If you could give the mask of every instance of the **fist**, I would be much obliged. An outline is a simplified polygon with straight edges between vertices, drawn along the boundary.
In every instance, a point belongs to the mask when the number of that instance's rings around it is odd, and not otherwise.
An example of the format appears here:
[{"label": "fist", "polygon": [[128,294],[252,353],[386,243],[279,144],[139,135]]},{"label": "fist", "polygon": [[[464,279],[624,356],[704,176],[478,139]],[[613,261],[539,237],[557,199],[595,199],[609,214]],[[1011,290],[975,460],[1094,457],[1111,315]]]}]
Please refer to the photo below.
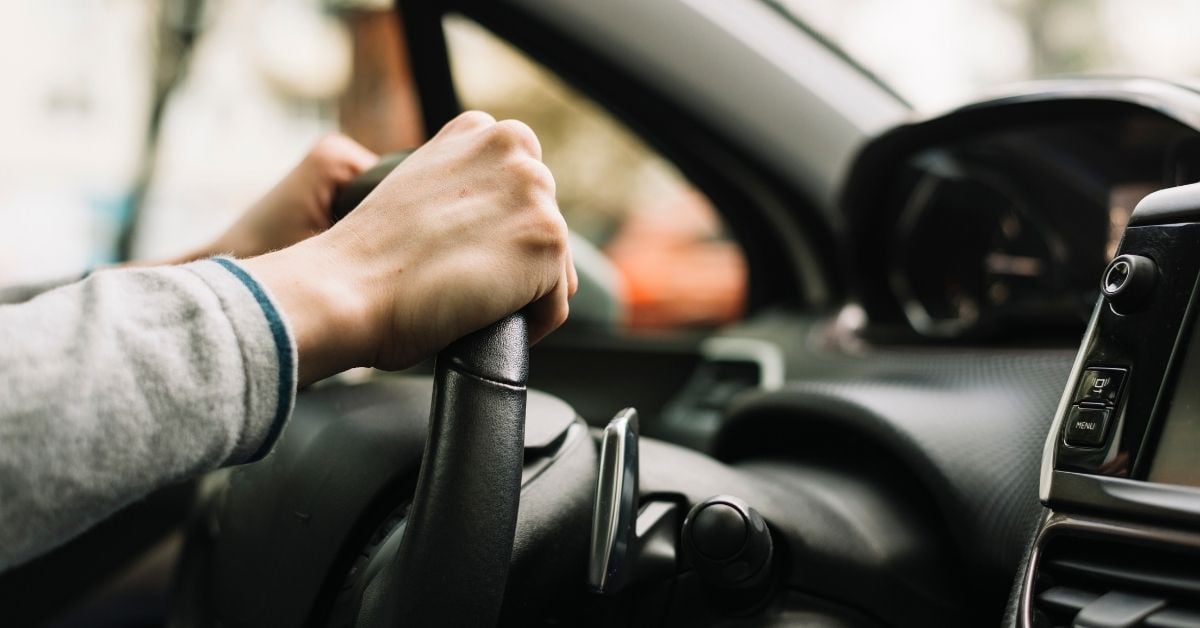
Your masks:
[{"label": "fist", "polygon": [[403,368],[441,349],[452,341],[528,305],[531,340],[536,341],[560,325],[568,315],[568,297],[575,292],[577,282],[567,243],[567,227],[556,204],[554,179],[541,160],[541,147],[535,135],[525,124],[511,120],[498,122],[486,113],[468,112],[457,117],[392,172],[365,200],[327,235],[348,253],[369,301],[364,321],[379,341],[369,362],[384,369]]},{"label": "fist", "polygon": [[577,279],[568,247],[567,228],[555,201],[555,180],[541,161],[541,149],[535,134],[523,123],[510,120],[498,122],[486,113],[466,112],[453,120],[384,179],[360,205],[329,230],[288,249],[246,261],[246,266],[271,291],[295,335],[300,355],[300,379],[303,384],[353,366],[372,366],[392,370],[405,368],[434,353],[460,337],[525,307],[532,343],[559,327],[568,315],[568,298],[576,291]]}]

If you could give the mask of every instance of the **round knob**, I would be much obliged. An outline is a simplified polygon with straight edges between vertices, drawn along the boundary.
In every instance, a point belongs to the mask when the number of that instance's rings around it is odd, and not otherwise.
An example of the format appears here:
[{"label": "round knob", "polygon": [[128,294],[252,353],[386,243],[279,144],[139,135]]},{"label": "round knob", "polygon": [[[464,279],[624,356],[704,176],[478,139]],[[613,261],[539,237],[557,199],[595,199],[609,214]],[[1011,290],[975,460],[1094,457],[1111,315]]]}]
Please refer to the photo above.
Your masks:
[{"label": "round knob", "polygon": [[749,524],[742,512],[726,503],[716,502],[706,504],[695,515],[692,524],[692,538],[697,550],[708,558],[716,560],[726,560],[735,556],[745,545]]},{"label": "round knob", "polygon": [[682,533],[684,552],[701,578],[710,585],[722,588],[748,588],[763,582],[769,573],[773,552],[773,545],[770,533],[763,518],[742,499],[726,495],[711,497],[693,507],[685,519]]},{"label": "round knob", "polygon": [[1153,287],[1157,276],[1157,268],[1151,259],[1138,255],[1125,254],[1117,257],[1110,262],[1103,275],[1101,283],[1102,292],[1116,313],[1125,313],[1137,309],[1142,303]]}]

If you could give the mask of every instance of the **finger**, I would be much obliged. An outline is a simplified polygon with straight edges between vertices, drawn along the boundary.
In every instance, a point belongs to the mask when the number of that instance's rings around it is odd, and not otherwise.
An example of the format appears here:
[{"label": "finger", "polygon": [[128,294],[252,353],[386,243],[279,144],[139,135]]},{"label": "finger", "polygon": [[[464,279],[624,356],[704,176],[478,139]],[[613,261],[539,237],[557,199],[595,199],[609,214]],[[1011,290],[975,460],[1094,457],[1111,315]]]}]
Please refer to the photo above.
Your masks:
[{"label": "finger", "polygon": [[349,167],[354,177],[374,166],[380,159],[379,155],[349,138],[346,138],[345,152],[342,156],[345,164]]},{"label": "finger", "polygon": [[347,183],[380,161],[378,155],[347,136],[337,134],[321,139],[310,154],[316,159],[319,168],[337,184]]},{"label": "finger", "polygon": [[554,288],[548,293],[526,308],[530,345],[535,344],[562,325],[566,320],[569,314],[568,293],[568,284],[564,273]]}]

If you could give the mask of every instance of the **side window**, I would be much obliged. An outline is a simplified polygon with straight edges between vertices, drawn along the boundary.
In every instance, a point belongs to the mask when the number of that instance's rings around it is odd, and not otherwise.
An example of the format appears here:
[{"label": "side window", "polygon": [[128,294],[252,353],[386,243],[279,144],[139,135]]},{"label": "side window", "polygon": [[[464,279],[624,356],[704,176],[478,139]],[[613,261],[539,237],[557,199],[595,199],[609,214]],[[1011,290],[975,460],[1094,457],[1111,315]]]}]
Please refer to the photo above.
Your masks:
[{"label": "side window", "polygon": [[121,2],[48,0],[34,3],[0,3],[0,80],[7,87],[0,105],[0,265],[0,284],[68,276],[130,256],[150,258],[180,254],[215,236],[287,172],[322,134],[340,130],[380,153],[420,144],[424,134],[402,33],[390,0],[223,0],[219,2]]},{"label": "side window", "polygon": [[153,167],[153,177],[140,210],[133,252],[138,257],[158,257],[189,247],[220,231],[273,185],[322,135],[339,130],[380,154],[419,144],[424,138],[401,27],[387,0],[361,0],[270,2],[233,0],[210,4],[180,82],[166,100]]},{"label": "side window", "polygon": [[503,40],[466,18],[453,15],[444,21],[455,87],[465,108],[487,111],[498,119],[515,118],[528,123],[541,139],[544,160],[556,178],[559,204],[572,231],[587,242],[577,245],[577,267],[607,284],[616,298],[618,322],[627,328],[670,329],[717,326],[740,318],[746,297],[747,271],[743,251],[728,235],[714,206],[670,164],[598,105]]}]

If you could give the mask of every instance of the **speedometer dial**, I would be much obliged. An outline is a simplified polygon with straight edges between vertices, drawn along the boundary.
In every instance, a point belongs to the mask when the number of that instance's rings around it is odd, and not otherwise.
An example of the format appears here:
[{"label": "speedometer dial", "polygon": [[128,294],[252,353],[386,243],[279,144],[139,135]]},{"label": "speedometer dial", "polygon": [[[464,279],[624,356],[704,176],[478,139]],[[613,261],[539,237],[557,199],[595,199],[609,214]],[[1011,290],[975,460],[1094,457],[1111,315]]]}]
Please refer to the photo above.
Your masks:
[{"label": "speedometer dial", "polygon": [[1061,239],[1046,225],[1040,223],[1016,193],[978,173],[966,172],[948,160],[932,164],[912,189],[899,220],[889,281],[910,323],[918,332],[931,337],[962,337],[985,329],[1006,316],[1044,308],[1053,301],[1066,251]]}]

